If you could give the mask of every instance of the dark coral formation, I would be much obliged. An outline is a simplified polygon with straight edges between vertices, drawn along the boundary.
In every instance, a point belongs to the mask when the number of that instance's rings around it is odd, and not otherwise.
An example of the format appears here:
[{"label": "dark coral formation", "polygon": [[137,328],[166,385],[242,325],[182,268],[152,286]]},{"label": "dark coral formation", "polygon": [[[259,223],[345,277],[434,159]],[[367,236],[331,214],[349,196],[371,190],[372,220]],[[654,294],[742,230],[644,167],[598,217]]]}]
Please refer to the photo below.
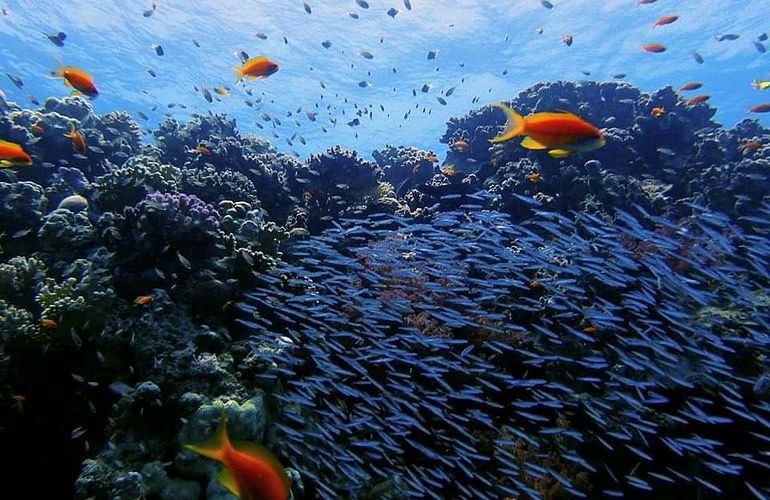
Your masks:
[{"label": "dark coral formation", "polygon": [[[642,496],[749,496],[752,487],[768,495],[763,473],[770,389],[767,361],[767,210],[770,131],[749,120],[727,130],[712,121],[713,108],[689,105],[670,88],[647,94],[623,83],[553,82],[528,88],[510,102],[521,114],[563,108],[606,129],[606,147],[560,160],[510,143],[489,145],[504,121],[501,111],[485,107],[448,123],[444,163],[432,151],[390,145],[373,153],[374,161],[337,147],[303,160],[281,153],[263,139],[239,133],[235,121],[220,115],[197,115],[185,125],[168,118],[152,133],[154,144],[143,144],[139,125],[125,112],[100,115],[81,97],[52,98],[33,111],[0,100],[0,138],[21,144],[34,158],[34,166],[0,170],[0,438],[19,454],[7,474],[23,479],[41,467],[52,472],[40,495],[88,498],[191,498],[224,496],[212,464],[181,449],[182,442],[205,440],[224,408],[237,438],[268,442],[292,470],[294,498],[428,496],[485,497]],[[87,149],[79,152],[64,134],[75,128],[85,136]],[[663,117],[650,116],[651,107],[665,107]]]}]

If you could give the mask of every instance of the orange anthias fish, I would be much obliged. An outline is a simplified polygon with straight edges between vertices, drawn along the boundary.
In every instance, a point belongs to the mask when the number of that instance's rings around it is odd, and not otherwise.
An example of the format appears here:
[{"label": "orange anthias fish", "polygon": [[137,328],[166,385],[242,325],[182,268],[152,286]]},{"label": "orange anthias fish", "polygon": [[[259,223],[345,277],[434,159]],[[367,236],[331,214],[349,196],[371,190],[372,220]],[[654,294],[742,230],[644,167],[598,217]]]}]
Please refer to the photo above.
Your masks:
[{"label": "orange anthias fish", "polygon": [[244,62],[242,66],[238,68],[233,68],[237,76],[236,79],[236,84],[245,78],[249,80],[253,80],[262,78],[266,78],[278,71],[279,67],[277,63],[264,56],[252,58]]},{"label": "orange anthias fish", "polygon": [[738,148],[741,152],[745,153],[748,151],[755,151],[762,148],[763,144],[758,141],[751,141],[740,144]]},{"label": "orange anthias fish", "polygon": [[669,15],[661,18],[654,23],[653,28],[660,26],[668,25],[673,23],[679,19],[679,15]]},{"label": "orange anthias fish", "polygon": [[73,124],[70,124],[71,131],[63,136],[70,138],[74,149],[81,153],[85,153],[87,148],[86,140],[83,134],[78,130],[77,130]]},{"label": "orange anthias fish", "polygon": [[689,91],[696,90],[702,87],[702,83],[698,82],[691,82],[684,85],[679,89],[682,91]]},{"label": "orange anthias fish", "polygon": [[151,303],[154,299],[154,297],[150,295],[141,295],[143,296],[138,296],[133,302],[137,305],[145,305]]},{"label": "orange anthias fish", "polygon": [[704,103],[710,99],[710,95],[699,95],[694,97],[687,101],[688,106],[689,105],[693,105],[697,104]]},{"label": "orange anthias fish", "polygon": [[663,116],[666,112],[664,107],[653,107],[651,111],[651,116],[655,118],[659,118]]},{"label": "orange anthias fish", "polygon": [[458,139],[451,143],[449,146],[453,151],[458,152],[463,152],[467,151],[471,147],[470,146],[467,141],[460,139]]},{"label": "orange anthias fish", "polygon": [[549,149],[549,155],[555,158],[562,158],[574,153],[591,151],[600,148],[605,145],[605,139],[601,130],[572,113],[562,112],[543,112],[523,117],[515,111],[501,103],[493,105],[500,108],[505,112],[507,121],[505,128],[501,134],[489,141],[493,143],[505,142],[518,136],[526,136],[520,145],[526,149],[541,150]]},{"label": "orange anthias fish", "polygon": [[270,451],[265,448],[252,443],[244,442],[236,442],[232,444],[226,431],[226,415],[223,410],[221,417],[219,427],[215,435],[207,442],[197,445],[186,444],[185,447],[205,456],[221,462],[224,466],[217,476],[220,483],[233,494],[240,498],[252,500],[287,500],[290,493],[291,482],[279,461]]},{"label": "orange anthias fish", "polygon": [[756,89],[762,91],[770,88],[770,81],[763,81],[755,80],[750,84]]},{"label": "orange anthias fish", "polygon": [[763,113],[770,112],[770,103],[765,103],[767,104],[761,104],[753,106],[749,108],[748,112],[759,113]]},{"label": "orange anthias fish", "polygon": [[66,86],[73,88],[75,93],[78,93],[93,98],[97,97],[99,94],[98,90],[91,75],[82,69],[72,66],[63,66],[62,64],[57,72],[53,73],[53,76],[63,78]]},{"label": "orange anthias fish", "polygon": [[642,46],[641,49],[646,52],[655,53],[661,53],[666,51],[666,47],[662,44],[656,43],[652,43],[654,44],[647,44]]},{"label": "orange anthias fish", "polygon": [[539,182],[542,178],[542,174],[538,172],[533,172],[528,174],[527,173],[526,177],[530,182],[535,183]]},{"label": "orange anthias fish", "polygon": [[196,147],[195,151],[200,154],[203,155],[211,155],[211,151],[205,146],[204,145],[200,145]]},{"label": "orange anthias fish", "polygon": [[19,166],[27,166],[32,165],[33,162],[31,157],[23,149],[21,145],[3,140],[0,140],[0,168],[5,168]]}]

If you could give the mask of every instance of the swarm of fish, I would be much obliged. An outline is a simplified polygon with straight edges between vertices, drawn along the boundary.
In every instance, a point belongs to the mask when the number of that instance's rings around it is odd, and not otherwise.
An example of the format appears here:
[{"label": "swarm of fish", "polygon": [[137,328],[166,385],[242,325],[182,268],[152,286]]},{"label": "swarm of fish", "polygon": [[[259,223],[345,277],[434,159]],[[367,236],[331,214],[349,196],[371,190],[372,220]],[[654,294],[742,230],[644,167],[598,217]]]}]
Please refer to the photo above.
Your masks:
[{"label": "swarm of fish", "polygon": [[299,470],[308,491],[320,498],[361,497],[388,484],[395,490],[388,495],[412,498],[549,498],[555,490],[570,498],[750,497],[766,490],[767,444],[770,440],[770,380],[764,360],[770,352],[770,308],[766,299],[770,258],[770,206],[764,204],[759,217],[743,217],[736,222],[692,204],[692,216],[677,222],[638,210],[638,216],[618,210],[611,218],[581,211],[570,217],[537,211],[526,225],[513,225],[504,214],[479,210],[483,195],[466,195],[462,211],[442,213],[428,224],[388,215],[342,221],[331,230],[288,248],[289,264],[261,277],[262,285],[241,304],[242,324],[253,331],[255,354],[273,368],[259,377],[266,383],[281,381],[273,400],[283,409],[274,424],[281,459]]}]

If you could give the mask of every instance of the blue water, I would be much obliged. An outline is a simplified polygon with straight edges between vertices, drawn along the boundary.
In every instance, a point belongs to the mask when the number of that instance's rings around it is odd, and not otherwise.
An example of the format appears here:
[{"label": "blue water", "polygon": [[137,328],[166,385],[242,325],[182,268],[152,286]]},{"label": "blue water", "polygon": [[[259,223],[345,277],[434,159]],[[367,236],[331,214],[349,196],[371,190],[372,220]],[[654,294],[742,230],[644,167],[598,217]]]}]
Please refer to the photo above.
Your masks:
[{"label": "blue water", "polygon": [[[45,77],[61,62],[91,71],[101,92],[94,109],[101,113],[116,110],[147,113],[151,128],[168,113],[183,122],[193,113],[225,113],[237,119],[241,132],[263,134],[281,150],[305,156],[337,143],[367,153],[388,143],[418,146],[439,151],[445,121],[486,103],[508,99],[535,82],[562,79],[607,79],[624,72],[626,80],[646,91],[700,80],[717,110],[717,120],[729,127],[747,116],[747,108],[770,99],[749,85],[753,79],[768,79],[768,53],[760,53],[752,43],[768,26],[770,3],[757,1],[660,0],[650,5],[638,5],[636,0],[553,0],[553,9],[546,9],[539,0],[459,0],[455,1],[413,0],[409,11],[400,0],[371,0],[366,10],[352,0],[334,1],[307,0],[312,12],[307,14],[301,1],[244,1],[238,0],[158,1],[156,10],[148,18],[142,15],[153,3],[121,0],[107,2],[77,0],[66,2],[32,0],[3,2],[7,15],[0,16],[0,71],[21,77],[25,86],[19,90],[3,75],[0,86],[10,99],[26,104],[30,94],[40,100],[68,93],[60,80]],[[247,84],[263,102],[253,107],[245,105],[243,88],[234,85],[231,68],[239,62],[234,52],[244,50],[251,56],[266,55],[280,63],[281,70],[268,79]],[[231,95],[209,105],[192,86],[230,86]],[[285,115],[298,109],[320,111],[317,122],[312,122],[301,112],[298,125]],[[345,124],[354,118],[356,106],[374,110],[355,128]],[[664,43],[668,51],[653,55],[639,50],[644,43]],[[674,24],[653,29],[654,20],[673,13],[682,17]],[[50,42],[44,35],[61,31],[68,35],[61,49]],[[259,118],[263,111],[282,120],[272,136],[272,125]],[[435,98],[453,86],[457,89],[442,106]],[[715,34],[740,34],[737,40],[716,41]],[[692,59],[691,52],[698,51],[706,62],[700,66]],[[151,45],[161,44],[165,55],[157,56]],[[561,40],[567,34],[575,41],[569,48]],[[435,60],[427,60],[429,50],[439,49]],[[386,13],[392,6],[400,11],[394,18]],[[370,60],[359,55],[364,49],[375,56]],[[171,103],[186,105],[187,109],[166,107]],[[432,86],[427,94],[419,90],[426,83]],[[372,87],[360,88],[360,81],[369,81]],[[285,141],[297,132],[292,147]],[[321,44],[328,39],[333,44],[326,50]],[[257,122],[267,125],[263,131],[254,126]],[[480,104],[470,103],[478,95]]]}]

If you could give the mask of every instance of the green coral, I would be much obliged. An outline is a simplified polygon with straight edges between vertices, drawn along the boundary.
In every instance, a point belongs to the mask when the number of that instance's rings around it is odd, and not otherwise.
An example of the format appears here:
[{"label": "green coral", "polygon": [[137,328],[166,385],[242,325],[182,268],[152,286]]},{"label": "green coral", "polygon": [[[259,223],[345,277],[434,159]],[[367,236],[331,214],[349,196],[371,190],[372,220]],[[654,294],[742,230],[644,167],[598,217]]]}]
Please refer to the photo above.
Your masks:
[{"label": "green coral", "polygon": [[124,207],[133,206],[145,198],[147,194],[155,192],[176,192],[182,177],[181,170],[175,166],[164,164],[152,156],[140,155],[131,158],[120,168],[96,179],[93,198],[97,206],[104,211],[122,211]]},{"label": "green coral", "polygon": [[31,309],[35,303],[35,297],[39,290],[40,284],[46,276],[46,266],[43,261],[34,257],[17,256],[10,259],[5,263],[0,264],[0,298],[27,309]]},{"label": "green coral", "polygon": [[107,271],[90,260],[82,259],[77,259],[63,272],[62,281],[49,278],[44,281],[36,298],[42,309],[42,318],[56,318],[67,315],[83,322],[93,319],[98,319],[104,317],[102,313],[108,309],[115,297]]},{"label": "green coral", "polygon": [[9,341],[13,338],[21,337],[26,338],[33,336],[39,333],[40,329],[35,323],[33,315],[28,311],[22,308],[17,307],[7,301],[0,299],[0,339],[5,342]]}]

